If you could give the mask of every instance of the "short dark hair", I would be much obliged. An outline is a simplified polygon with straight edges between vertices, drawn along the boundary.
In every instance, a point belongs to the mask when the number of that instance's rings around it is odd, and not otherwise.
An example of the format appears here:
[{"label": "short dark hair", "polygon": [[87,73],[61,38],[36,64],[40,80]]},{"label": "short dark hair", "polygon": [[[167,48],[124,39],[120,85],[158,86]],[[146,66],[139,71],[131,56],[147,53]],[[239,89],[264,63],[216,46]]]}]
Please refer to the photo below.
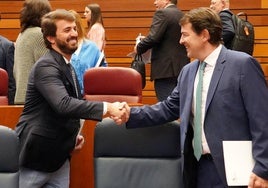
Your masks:
[{"label": "short dark hair", "polygon": [[204,29],[208,30],[210,37],[209,41],[211,44],[216,45],[222,43],[222,27],[221,20],[219,16],[216,12],[209,8],[205,7],[201,7],[199,8],[193,9],[186,13],[180,21],[180,24],[183,25],[188,23],[192,23],[192,28],[195,33],[199,35]]},{"label": "short dark hair", "polygon": [[47,48],[50,49],[52,48],[50,43],[47,38],[48,36],[52,36],[55,37],[56,35],[57,28],[56,23],[56,21],[60,20],[75,21],[76,19],[73,13],[70,12],[64,9],[58,9],[56,10],[48,13],[42,18],[41,27],[42,31],[45,42]]}]

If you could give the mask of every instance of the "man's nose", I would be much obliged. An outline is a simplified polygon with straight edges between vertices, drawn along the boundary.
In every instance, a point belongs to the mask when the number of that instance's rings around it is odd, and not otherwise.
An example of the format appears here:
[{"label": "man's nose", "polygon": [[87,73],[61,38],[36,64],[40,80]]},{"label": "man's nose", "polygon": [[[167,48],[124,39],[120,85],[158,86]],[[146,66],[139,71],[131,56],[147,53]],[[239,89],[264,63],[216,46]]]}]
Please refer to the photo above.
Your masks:
[{"label": "man's nose", "polygon": [[71,31],[72,36],[78,36],[78,33],[76,29],[72,29],[72,33]]},{"label": "man's nose", "polygon": [[178,42],[181,44],[183,44],[184,40],[183,41],[183,37],[181,37]]}]

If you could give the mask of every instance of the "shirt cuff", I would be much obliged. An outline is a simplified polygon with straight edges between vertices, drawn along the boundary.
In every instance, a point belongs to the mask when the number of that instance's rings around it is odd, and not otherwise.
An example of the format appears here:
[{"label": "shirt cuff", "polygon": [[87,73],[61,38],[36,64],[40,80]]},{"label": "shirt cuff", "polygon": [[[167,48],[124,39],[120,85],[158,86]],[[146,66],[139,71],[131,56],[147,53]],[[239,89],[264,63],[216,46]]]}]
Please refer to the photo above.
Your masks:
[{"label": "shirt cuff", "polygon": [[103,114],[104,116],[107,112],[107,102],[103,102]]}]

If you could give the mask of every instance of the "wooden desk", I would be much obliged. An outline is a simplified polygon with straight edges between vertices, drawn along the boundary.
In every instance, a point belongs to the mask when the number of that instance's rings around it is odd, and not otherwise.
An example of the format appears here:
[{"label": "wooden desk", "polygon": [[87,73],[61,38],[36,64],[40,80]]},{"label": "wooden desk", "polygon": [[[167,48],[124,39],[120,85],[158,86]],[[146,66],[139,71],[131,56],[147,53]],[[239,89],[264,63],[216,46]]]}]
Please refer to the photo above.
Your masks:
[{"label": "wooden desk", "polygon": [[18,121],[20,115],[23,109],[23,106],[21,105],[4,105],[0,105],[0,124],[11,128],[14,129]]},{"label": "wooden desk", "polygon": [[97,122],[96,121],[86,120],[83,127],[82,133],[85,139],[85,143],[82,149],[74,152],[71,159],[71,171],[70,188],[94,188],[94,160],[93,156],[94,140],[94,132],[95,126]]}]

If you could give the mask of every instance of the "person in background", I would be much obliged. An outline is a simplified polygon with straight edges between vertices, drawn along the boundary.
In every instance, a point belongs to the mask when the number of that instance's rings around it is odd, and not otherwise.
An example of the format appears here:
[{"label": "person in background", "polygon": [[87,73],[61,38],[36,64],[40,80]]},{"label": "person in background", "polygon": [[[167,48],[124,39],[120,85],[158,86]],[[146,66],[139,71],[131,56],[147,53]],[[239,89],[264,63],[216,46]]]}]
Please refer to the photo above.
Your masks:
[{"label": "person in background", "polygon": [[14,98],[16,90],[15,80],[13,74],[14,56],[14,43],[6,38],[0,35],[0,68],[2,68],[7,71],[8,77],[8,104],[10,105],[14,104]]},{"label": "person in background", "polygon": [[[95,43],[87,39],[86,40],[84,28],[82,24],[82,21],[80,16],[76,11],[72,10],[69,11],[74,14],[76,18],[76,23],[78,35],[78,47],[76,51],[73,54],[71,58],[71,63],[73,66],[77,75],[78,80],[82,95],[84,92],[83,77],[86,70],[93,67],[100,66],[107,66],[107,64],[99,49],[98,48]],[[97,65],[98,61],[100,61],[100,65]]]},{"label": "person in background", "polygon": [[91,40],[96,43],[101,52],[104,52],[105,47],[106,43],[105,31],[103,21],[101,10],[100,6],[99,5],[94,3],[95,4],[90,4],[85,7],[85,10],[84,15],[87,21],[89,30],[87,34],[87,38]]},{"label": "person in background", "polygon": [[181,28],[179,24],[179,21],[184,14],[177,8],[177,0],[155,0],[154,4],[157,9],[153,17],[153,20],[150,29],[149,34],[145,38],[141,36],[139,42],[135,45],[134,51],[138,54],[144,54],[147,50],[152,49],[151,54],[151,78],[154,82],[154,86],[156,94],[158,101],[162,101],[166,99],[170,94],[176,85],[177,83],[177,77],[183,66],[187,64],[190,61],[186,54],[186,51],[184,46],[178,43],[180,37],[180,33]]},{"label": "person in background", "polygon": [[[193,9],[186,13],[180,21],[181,27],[181,34],[180,43],[186,46],[188,57],[195,59],[190,63],[184,66],[178,78],[178,83],[174,90],[166,100],[150,106],[148,105],[140,107],[126,107],[127,111],[130,115],[126,125],[127,128],[134,128],[158,125],[180,118],[181,138],[181,149],[183,172],[183,180],[185,188],[228,188],[227,184],[224,164],[223,147],[223,141],[252,141],[252,152],[255,163],[248,181],[248,186],[241,186],[251,188],[261,188],[268,187],[268,131],[267,127],[268,123],[268,89],[264,74],[260,65],[253,57],[243,52],[229,50],[221,43],[222,27],[220,17],[216,12],[209,8],[198,8]],[[195,142],[199,136],[199,142]]]},{"label": "person in background", "polygon": [[69,188],[70,162],[71,152],[75,149],[80,149],[84,142],[83,136],[79,134],[80,124],[80,119],[90,119],[98,121],[102,120],[104,115],[109,116],[114,119],[117,124],[121,124],[128,117],[125,108],[121,108],[126,104],[117,102],[115,103],[89,101],[83,100],[78,85],[75,75],[70,63],[71,55],[76,51],[78,44],[78,37],[75,20],[75,16],[67,10],[58,9],[45,15],[42,19],[41,25],[46,45],[49,50],[49,52],[40,58],[34,65],[30,73],[26,96],[26,102],[18,123],[15,129],[20,139],[20,153],[19,157],[20,171],[19,188],[46,188],[50,187],[65,188]]},{"label": "person in background", "polygon": [[16,84],[15,104],[25,104],[25,98],[29,74],[32,67],[37,60],[48,51],[46,48],[40,26],[42,16],[47,13],[51,11],[51,6],[48,0],[25,0],[23,7],[20,12],[20,22],[21,30],[16,40],[15,48],[14,63],[14,76]]},{"label": "person in background", "polygon": [[221,19],[223,29],[222,32],[222,36],[224,44],[227,49],[231,49],[232,41],[235,34],[234,23],[233,25],[232,16],[233,14],[230,9],[230,5],[229,0],[211,0],[210,8],[217,12],[219,15]]}]

